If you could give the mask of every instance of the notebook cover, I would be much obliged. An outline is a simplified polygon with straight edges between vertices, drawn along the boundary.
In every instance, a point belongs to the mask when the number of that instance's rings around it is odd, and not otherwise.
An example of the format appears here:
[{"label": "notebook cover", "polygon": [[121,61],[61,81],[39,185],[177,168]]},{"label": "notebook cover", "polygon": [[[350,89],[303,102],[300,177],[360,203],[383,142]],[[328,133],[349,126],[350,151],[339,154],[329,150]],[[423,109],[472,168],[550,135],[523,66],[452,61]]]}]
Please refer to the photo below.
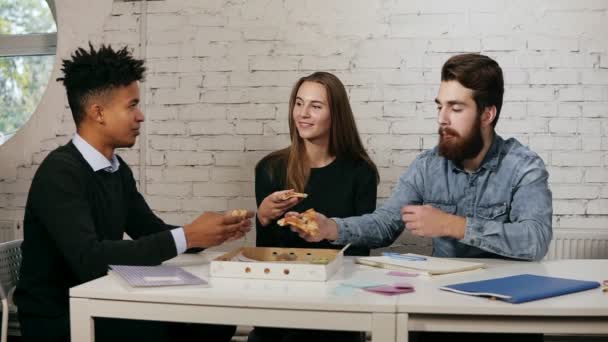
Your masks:
[{"label": "notebook cover", "polygon": [[470,295],[494,297],[512,303],[522,303],[552,297],[583,291],[599,287],[599,282],[542,276],[527,274],[523,274],[513,276],[456,284],[440,287],[440,289]]},{"label": "notebook cover", "polygon": [[175,286],[180,285],[197,285],[206,284],[206,281],[186,271],[179,267],[175,266],[162,265],[158,266],[136,266],[114,265],[110,265],[112,271],[121,276],[130,286],[137,287]]}]

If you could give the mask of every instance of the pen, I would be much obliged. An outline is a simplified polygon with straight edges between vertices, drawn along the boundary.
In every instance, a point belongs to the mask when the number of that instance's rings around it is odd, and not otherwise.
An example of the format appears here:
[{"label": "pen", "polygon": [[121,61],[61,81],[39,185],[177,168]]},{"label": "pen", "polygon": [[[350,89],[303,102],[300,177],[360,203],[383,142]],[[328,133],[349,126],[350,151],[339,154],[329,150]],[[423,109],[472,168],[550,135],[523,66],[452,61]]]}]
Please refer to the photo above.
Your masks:
[{"label": "pen", "polygon": [[401,254],[393,252],[383,252],[382,255],[385,256],[392,258],[413,261],[423,261],[427,260],[427,258],[422,256],[403,254]]}]

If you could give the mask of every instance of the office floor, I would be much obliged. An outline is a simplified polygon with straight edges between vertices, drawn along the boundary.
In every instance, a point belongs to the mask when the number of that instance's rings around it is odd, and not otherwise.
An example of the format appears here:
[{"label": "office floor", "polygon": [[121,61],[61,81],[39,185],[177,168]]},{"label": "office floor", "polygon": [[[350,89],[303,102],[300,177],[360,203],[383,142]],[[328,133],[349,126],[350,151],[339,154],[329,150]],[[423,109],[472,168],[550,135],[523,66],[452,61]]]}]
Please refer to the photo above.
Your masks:
[{"label": "office floor", "polygon": [[[544,342],[608,342],[608,336],[545,336]],[[235,342],[246,342],[247,340],[246,336],[235,336],[232,341]]]},{"label": "office floor", "polygon": [[[545,336],[544,342],[608,342],[608,336]],[[237,335],[233,338],[232,342],[246,342],[247,340],[246,335],[240,334],[237,331]],[[8,336],[8,342],[24,342],[20,336]]]},{"label": "office floor", "polygon": [[608,342],[608,336],[545,336],[544,341],[547,342]]},{"label": "office floor", "polygon": [[[544,342],[608,342],[608,336],[544,336]],[[248,330],[243,328],[239,327],[236,334],[231,341],[236,342],[246,342],[247,338],[246,334]],[[369,341],[369,335],[368,338]]]}]

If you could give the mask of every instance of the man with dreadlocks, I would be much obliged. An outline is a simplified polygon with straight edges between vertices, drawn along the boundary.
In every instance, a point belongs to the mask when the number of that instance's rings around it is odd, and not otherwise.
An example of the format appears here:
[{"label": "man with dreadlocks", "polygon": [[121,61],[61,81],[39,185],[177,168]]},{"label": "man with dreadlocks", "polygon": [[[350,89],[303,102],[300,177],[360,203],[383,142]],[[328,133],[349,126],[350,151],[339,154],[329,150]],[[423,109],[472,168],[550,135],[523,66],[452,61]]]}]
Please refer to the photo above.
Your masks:
[{"label": "man with dreadlocks", "polygon": [[[76,126],[76,133],[68,143],[52,151],[38,168],[31,185],[26,206],[24,224],[23,260],[15,296],[24,341],[69,341],[69,288],[105,275],[109,265],[157,265],[191,248],[204,248],[218,245],[227,240],[240,238],[250,229],[252,212],[240,217],[209,212],[204,213],[191,223],[181,227],[166,224],[153,213],[137,189],[131,169],[115,152],[116,148],[130,147],[135,144],[144,115],[138,107],[140,96],[139,84],[145,70],[142,60],[134,59],[126,48],[115,51],[109,46],[102,46],[96,51],[91,44],[88,50],[79,47],[63,64],[64,77],[59,79],[65,86],[70,107]],[[96,341],[169,341],[179,336],[180,341],[191,339],[214,341],[229,341],[235,328],[230,326],[190,325],[184,324],[97,318],[95,322]],[[123,233],[127,234],[134,240],[123,240]]]}]

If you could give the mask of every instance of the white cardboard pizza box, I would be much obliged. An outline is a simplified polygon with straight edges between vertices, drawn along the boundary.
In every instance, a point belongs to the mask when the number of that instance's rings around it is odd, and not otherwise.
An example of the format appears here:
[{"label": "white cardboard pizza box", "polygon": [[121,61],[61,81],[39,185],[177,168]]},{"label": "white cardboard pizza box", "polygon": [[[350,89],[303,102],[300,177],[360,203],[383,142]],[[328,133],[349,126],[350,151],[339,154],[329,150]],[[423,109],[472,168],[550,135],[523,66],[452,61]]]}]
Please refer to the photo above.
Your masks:
[{"label": "white cardboard pizza box", "polygon": [[243,247],[235,249],[212,260],[210,266],[210,274],[214,277],[242,278],[288,280],[326,281],[342,267],[344,250],[349,246],[345,246],[342,250],[326,249],[281,248],[261,247]]}]

